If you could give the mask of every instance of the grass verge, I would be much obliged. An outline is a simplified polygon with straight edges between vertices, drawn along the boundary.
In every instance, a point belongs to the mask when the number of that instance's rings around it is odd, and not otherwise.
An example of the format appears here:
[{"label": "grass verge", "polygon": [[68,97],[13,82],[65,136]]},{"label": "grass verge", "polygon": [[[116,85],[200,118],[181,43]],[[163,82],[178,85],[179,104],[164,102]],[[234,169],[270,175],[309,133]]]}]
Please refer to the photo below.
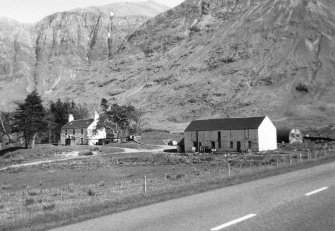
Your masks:
[{"label": "grass verge", "polygon": [[332,155],[316,159],[312,159],[301,162],[297,162],[289,165],[267,168],[261,168],[257,170],[252,174],[242,174],[233,176],[229,178],[208,180],[208,181],[187,184],[173,188],[162,190],[153,191],[146,194],[139,194],[134,196],[122,198],[121,200],[114,201],[110,203],[100,203],[98,202],[90,206],[74,208],[67,211],[60,211],[58,214],[46,212],[30,219],[18,220],[13,224],[3,227],[3,230],[44,230],[93,218],[139,207],[182,197],[211,190],[239,184],[264,178],[311,167],[335,161],[335,156]]}]

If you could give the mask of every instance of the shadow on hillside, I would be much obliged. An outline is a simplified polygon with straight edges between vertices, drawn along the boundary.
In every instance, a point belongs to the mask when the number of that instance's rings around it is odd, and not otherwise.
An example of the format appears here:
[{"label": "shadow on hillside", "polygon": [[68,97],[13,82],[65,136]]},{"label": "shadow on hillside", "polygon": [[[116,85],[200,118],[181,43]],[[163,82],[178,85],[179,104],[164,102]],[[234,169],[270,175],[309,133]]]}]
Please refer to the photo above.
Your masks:
[{"label": "shadow on hillside", "polygon": [[1,157],[7,154],[8,153],[21,149],[26,149],[23,147],[11,147],[9,148],[5,148],[7,149],[0,150],[0,157]]}]

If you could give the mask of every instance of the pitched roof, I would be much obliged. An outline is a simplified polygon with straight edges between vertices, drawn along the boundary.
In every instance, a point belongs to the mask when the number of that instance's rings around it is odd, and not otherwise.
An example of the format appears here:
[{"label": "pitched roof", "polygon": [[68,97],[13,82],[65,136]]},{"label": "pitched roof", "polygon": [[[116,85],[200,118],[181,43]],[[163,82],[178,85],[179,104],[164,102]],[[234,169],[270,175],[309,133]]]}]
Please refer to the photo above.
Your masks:
[{"label": "pitched roof", "polygon": [[92,119],[88,119],[86,120],[75,120],[71,122],[66,123],[62,128],[63,129],[73,129],[86,128],[91,125],[94,120]]},{"label": "pitched roof", "polygon": [[236,118],[232,118],[216,119],[202,120],[198,120],[192,121],[186,129],[185,132],[190,131],[202,131],[223,130],[234,130],[253,129],[257,129],[260,125],[264,119],[266,117],[262,116],[264,117],[258,117]]}]

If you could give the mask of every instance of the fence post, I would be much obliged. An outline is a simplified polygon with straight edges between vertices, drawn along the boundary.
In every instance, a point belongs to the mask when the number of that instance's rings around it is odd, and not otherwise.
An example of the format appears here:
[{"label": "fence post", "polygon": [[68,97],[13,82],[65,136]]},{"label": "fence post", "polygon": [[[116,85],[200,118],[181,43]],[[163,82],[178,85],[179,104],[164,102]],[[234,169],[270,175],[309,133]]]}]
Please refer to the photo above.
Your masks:
[{"label": "fence post", "polygon": [[300,153],[299,155],[300,163],[302,160],[302,153]]},{"label": "fence post", "polygon": [[147,179],[145,174],[144,179],[144,193],[147,193]]},{"label": "fence post", "polygon": [[228,175],[230,178],[231,174],[231,170],[229,162],[228,163]]},{"label": "fence post", "polygon": [[276,166],[280,165],[279,164],[279,159],[277,155],[277,159]]},{"label": "fence post", "polygon": [[290,155],[289,157],[289,162],[290,166],[292,164],[292,160]]}]

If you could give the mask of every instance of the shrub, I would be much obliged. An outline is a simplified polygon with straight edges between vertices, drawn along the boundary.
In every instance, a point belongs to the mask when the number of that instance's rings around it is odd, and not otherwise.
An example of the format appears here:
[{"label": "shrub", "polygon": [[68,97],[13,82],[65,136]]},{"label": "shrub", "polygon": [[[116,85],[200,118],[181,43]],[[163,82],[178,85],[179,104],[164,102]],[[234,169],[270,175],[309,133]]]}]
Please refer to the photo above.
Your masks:
[{"label": "shrub", "polygon": [[89,197],[90,196],[94,196],[95,194],[92,189],[89,189],[87,193]]},{"label": "shrub", "polygon": [[46,203],[44,204],[43,205],[43,210],[51,210],[55,208],[55,204],[53,203]]},{"label": "shrub", "polygon": [[12,188],[12,186],[10,184],[4,183],[1,187],[2,190],[7,190]]},{"label": "shrub", "polygon": [[309,90],[308,91],[308,86],[306,84],[300,83],[296,86],[296,88],[295,89],[300,92],[306,92],[306,94]]},{"label": "shrub", "polygon": [[79,152],[79,154],[77,155],[82,156],[89,156],[93,155],[93,152],[89,151],[85,150],[87,151],[83,151]]},{"label": "shrub", "polygon": [[28,195],[31,196],[35,196],[39,194],[40,193],[36,190],[30,190],[29,192],[28,190]]},{"label": "shrub", "polygon": [[95,147],[90,147],[90,149],[89,150],[93,152],[93,151],[97,151],[100,152],[100,150],[101,152],[100,147],[94,146]]},{"label": "shrub", "polygon": [[105,182],[104,181],[100,181],[102,182],[99,182],[98,186],[101,187],[105,186]]},{"label": "shrub", "polygon": [[24,202],[24,205],[27,206],[28,206],[34,203],[34,199],[32,198],[26,198]]},{"label": "shrub", "polygon": [[186,176],[185,174],[181,173],[180,173],[176,175],[176,179],[180,179]]}]

